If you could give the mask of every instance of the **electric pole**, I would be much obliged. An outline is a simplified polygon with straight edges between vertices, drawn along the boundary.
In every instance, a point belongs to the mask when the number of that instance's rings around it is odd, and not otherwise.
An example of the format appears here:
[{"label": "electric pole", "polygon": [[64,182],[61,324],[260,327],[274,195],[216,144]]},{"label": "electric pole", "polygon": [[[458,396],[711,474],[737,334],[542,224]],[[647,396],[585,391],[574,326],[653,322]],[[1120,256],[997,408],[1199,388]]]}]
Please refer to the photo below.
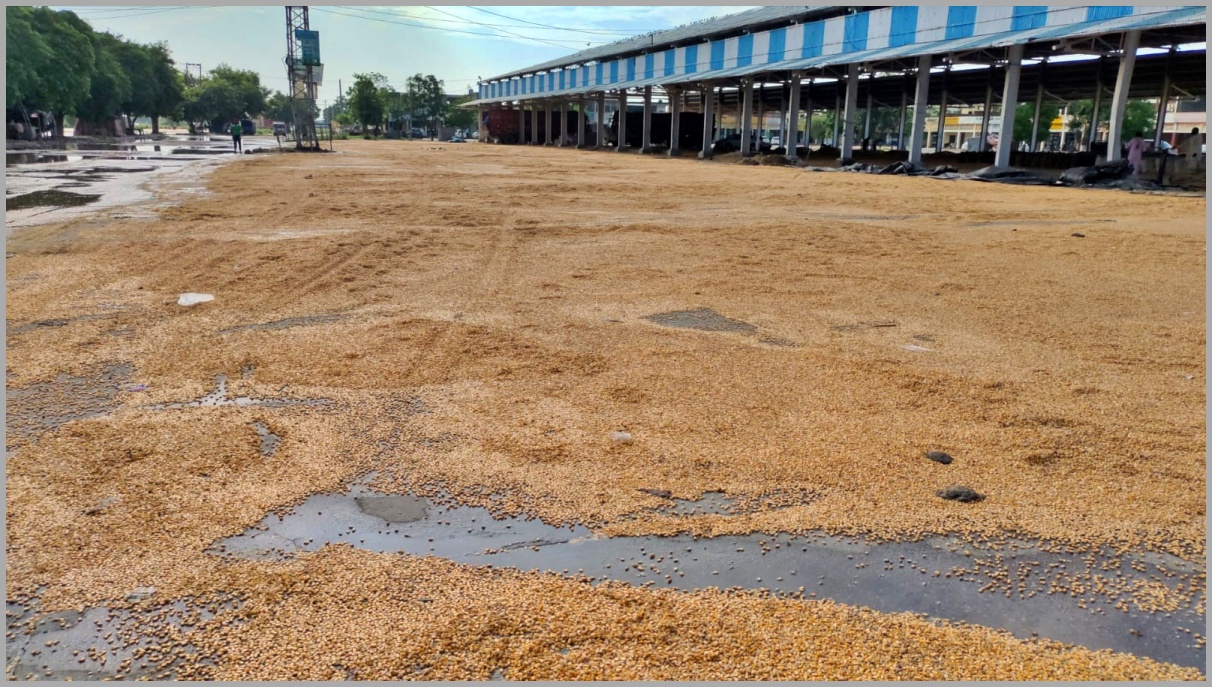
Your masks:
[{"label": "electric pole", "polygon": [[293,114],[296,150],[320,150],[315,125],[316,91],[322,66],[319,56],[319,34],[309,29],[308,6],[286,6],[287,50],[286,63],[290,88],[290,96]]}]

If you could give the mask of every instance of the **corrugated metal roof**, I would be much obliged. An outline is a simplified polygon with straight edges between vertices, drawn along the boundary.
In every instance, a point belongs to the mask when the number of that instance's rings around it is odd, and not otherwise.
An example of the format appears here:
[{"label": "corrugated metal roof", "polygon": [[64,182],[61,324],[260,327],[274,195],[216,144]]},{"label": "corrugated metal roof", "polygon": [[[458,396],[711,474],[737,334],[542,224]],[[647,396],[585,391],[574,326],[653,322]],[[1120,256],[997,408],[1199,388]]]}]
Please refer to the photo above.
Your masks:
[{"label": "corrugated metal roof", "polygon": [[[1086,22],[1067,26],[1045,27],[1001,32],[972,37],[910,44],[902,46],[791,60],[643,80],[621,81],[615,84],[588,86],[525,96],[521,99],[553,98],[603,90],[612,91],[649,85],[674,85],[745,76],[754,74],[809,69],[857,63],[881,62],[928,54],[935,55],[1028,43],[1115,33],[1131,30],[1158,29],[1206,23],[1207,7],[1185,7],[1181,8]],[[515,96],[473,100],[467,106],[519,99]]]},{"label": "corrugated metal roof", "polygon": [[836,8],[832,6],[767,6],[720,17],[711,18],[671,29],[653,32],[592,48],[564,57],[492,77],[486,81],[495,81],[571,65],[575,65],[644,50],[663,49],[674,43],[692,39],[702,39],[717,34],[753,26],[759,26],[782,20],[789,22],[798,17],[811,17]]}]

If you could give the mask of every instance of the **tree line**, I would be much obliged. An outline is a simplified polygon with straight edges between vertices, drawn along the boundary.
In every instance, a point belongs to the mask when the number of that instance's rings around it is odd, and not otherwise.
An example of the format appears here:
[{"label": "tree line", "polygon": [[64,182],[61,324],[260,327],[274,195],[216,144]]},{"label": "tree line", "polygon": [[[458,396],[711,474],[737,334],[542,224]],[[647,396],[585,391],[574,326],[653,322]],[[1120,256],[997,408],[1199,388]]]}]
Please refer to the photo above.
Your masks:
[{"label": "tree line", "polygon": [[416,74],[407,79],[403,91],[398,91],[391,87],[386,77],[379,73],[355,74],[354,83],[348,88],[341,102],[329,108],[325,114],[331,121],[347,126],[358,123],[366,133],[386,124],[388,129],[402,128],[406,121],[416,126],[436,131],[441,124],[458,128],[471,128],[475,122],[475,113],[457,107],[460,101],[465,102],[470,96],[451,103],[445,94],[444,82],[433,75]]}]

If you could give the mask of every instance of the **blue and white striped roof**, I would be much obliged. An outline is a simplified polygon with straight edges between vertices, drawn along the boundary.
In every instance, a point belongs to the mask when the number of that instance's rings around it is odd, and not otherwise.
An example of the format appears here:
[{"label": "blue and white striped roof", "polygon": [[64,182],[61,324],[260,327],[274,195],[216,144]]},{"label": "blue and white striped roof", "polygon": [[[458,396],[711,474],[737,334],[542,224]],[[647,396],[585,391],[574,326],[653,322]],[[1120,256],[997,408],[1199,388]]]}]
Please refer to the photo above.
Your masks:
[{"label": "blue and white striped roof", "polygon": [[879,62],[926,54],[940,54],[1134,30],[1206,24],[1207,7],[1199,6],[928,6],[900,6],[880,9],[645,54],[480,84],[479,98],[468,106],[526,99],[568,96],[599,91],[610,91],[654,85],[673,85],[775,71],[810,69],[860,62]]}]

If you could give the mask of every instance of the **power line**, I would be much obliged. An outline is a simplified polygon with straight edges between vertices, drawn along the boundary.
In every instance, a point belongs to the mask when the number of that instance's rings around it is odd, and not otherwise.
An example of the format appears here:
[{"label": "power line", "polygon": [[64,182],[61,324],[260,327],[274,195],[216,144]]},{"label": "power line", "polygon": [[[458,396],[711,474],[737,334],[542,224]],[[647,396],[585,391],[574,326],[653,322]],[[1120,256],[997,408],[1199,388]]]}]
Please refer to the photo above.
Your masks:
[{"label": "power line", "polygon": [[[556,42],[544,39],[529,37],[503,29],[494,29],[500,32],[517,37],[546,43],[563,48],[567,48],[568,46],[559,44]],[[427,9],[475,24],[483,26],[489,26],[482,22],[466,19],[462,17],[431,6],[425,6]]]},{"label": "power line", "polygon": [[[414,15],[403,15],[393,12],[383,11],[362,7],[338,6],[343,9],[354,10],[399,18],[414,19],[421,21],[461,24],[472,24],[477,23],[466,19],[445,19],[433,17],[418,17]],[[542,26],[538,28],[562,31],[580,31],[588,33],[596,33],[635,36],[636,32],[630,32],[607,30],[596,31]],[[482,26],[496,28],[528,28],[513,24],[497,24],[481,23]]]},{"label": "power line", "polygon": [[[331,14],[390,24],[477,36],[500,38],[507,37],[497,33],[486,33],[453,28],[439,27],[398,20],[393,20],[359,14],[352,14],[319,7],[312,7],[313,11],[318,11]],[[545,39],[515,34],[517,37],[527,40],[547,43],[563,49],[569,49],[569,46],[559,44]]]},{"label": "power line", "polygon": [[179,7],[158,8],[154,9],[141,8],[143,11],[135,11],[128,14],[107,15],[103,16],[87,15],[83,18],[94,20],[94,21],[127,18],[146,16],[185,9],[200,9],[204,7],[196,6],[181,6]]},{"label": "power line", "polygon": [[537,27],[556,30],[594,34],[607,34],[631,36],[639,35],[645,32],[625,31],[602,29],[586,29],[566,27],[559,27],[508,16],[480,8],[476,7],[469,7],[470,9],[506,19],[531,25]]}]

